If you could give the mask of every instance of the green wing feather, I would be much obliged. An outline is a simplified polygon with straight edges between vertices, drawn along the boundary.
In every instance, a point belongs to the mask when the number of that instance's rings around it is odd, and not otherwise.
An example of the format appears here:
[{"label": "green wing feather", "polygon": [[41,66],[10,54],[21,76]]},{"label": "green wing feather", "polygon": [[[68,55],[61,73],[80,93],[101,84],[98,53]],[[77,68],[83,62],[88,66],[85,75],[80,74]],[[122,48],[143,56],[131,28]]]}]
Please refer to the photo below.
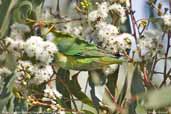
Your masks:
[{"label": "green wing feather", "polygon": [[102,50],[97,48],[96,45],[88,43],[87,42],[69,34],[58,31],[54,31],[54,33],[56,37],[53,42],[58,46],[59,52],[56,56],[56,61],[58,64],[60,66],[65,69],[82,70],[91,70],[100,69],[108,65],[113,64],[120,64],[124,61],[120,59],[119,58],[109,54],[107,54]]},{"label": "green wing feather", "polygon": [[53,42],[57,44],[58,47],[60,52],[64,53],[66,55],[72,55],[87,56],[106,56],[106,53],[105,55],[103,51],[102,53],[102,50],[97,48],[96,45],[88,43],[87,42],[69,34],[57,31],[54,32],[54,33],[56,37]]},{"label": "green wing feather", "polygon": [[90,57],[76,56],[71,56],[69,55],[67,56],[59,52],[58,54],[57,52],[56,59],[55,58],[57,64],[58,63],[59,66],[65,69],[79,70],[88,71],[93,70],[100,69],[108,65],[113,64],[120,64],[124,61],[123,60],[113,57],[104,56],[100,57],[95,57],[91,56],[93,57],[88,56]]}]

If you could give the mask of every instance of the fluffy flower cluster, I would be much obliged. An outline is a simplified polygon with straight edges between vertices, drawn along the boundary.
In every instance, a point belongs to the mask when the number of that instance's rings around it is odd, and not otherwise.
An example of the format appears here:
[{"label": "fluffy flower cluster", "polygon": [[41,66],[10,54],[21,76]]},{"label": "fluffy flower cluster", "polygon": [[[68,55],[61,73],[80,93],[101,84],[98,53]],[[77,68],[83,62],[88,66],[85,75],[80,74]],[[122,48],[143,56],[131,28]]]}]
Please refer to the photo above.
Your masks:
[{"label": "fluffy flower cluster", "polygon": [[33,65],[30,61],[19,61],[17,67],[15,71],[15,73],[17,76],[17,83],[23,82],[26,83],[33,83],[38,85],[46,81],[48,81],[53,74],[53,70],[51,66],[49,65],[44,66],[37,64]]},{"label": "fluffy flower cluster", "polygon": [[[39,87],[41,84],[48,83],[53,76],[54,74],[54,70],[51,64],[54,58],[54,55],[58,50],[56,46],[56,45],[49,41],[42,41],[44,40],[40,37],[36,36],[32,36],[25,41],[21,40],[14,40],[10,38],[7,38],[5,41],[7,48],[8,51],[11,52],[18,57],[16,67],[14,73],[15,77],[16,75],[15,84],[15,89],[16,87],[18,92],[19,90],[21,94],[23,97],[26,97],[30,95],[30,93],[33,94],[37,91],[35,87]],[[48,97],[58,96],[58,99],[61,94],[54,90],[56,89],[45,89],[46,96],[48,93]],[[39,89],[44,89],[43,87]]]},{"label": "fluffy flower cluster", "polygon": [[[129,46],[124,44],[123,41],[119,41],[124,38],[115,38],[119,33],[119,31],[117,27],[111,24],[107,23],[105,19],[109,16],[108,15],[109,11],[111,11],[116,14],[116,18],[120,20],[122,22],[124,22],[126,18],[125,12],[125,8],[118,3],[114,2],[115,3],[111,5],[107,2],[103,2],[100,4],[98,4],[97,10],[95,10],[89,13],[88,18],[89,16],[89,20],[94,22],[96,21],[94,28],[95,28],[95,32],[94,33],[96,34],[94,39],[95,43],[103,45],[101,46],[106,49],[111,51],[111,49],[113,53],[118,52],[118,51],[121,47],[121,45],[119,44],[123,44],[125,46]],[[116,43],[116,42],[120,42],[120,43]],[[125,50],[125,47],[124,48]]]},{"label": "fluffy flower cluster", "polygon": [[33,58],[31,57],[35,57],[37,61],[39,61],[45,64],[48,64],[52,62],[54,58],[54,55],[58,50],[55,44],[49,41],[42,41],[44,40],[40,37],[36,36],[33,36],[31,37],[24,42],[23,40],[13,40],[12,38],[8,38],[4,39],[6,40],[6,45],[8,45],[8,51],[12,52],[13,54],[18,56],[22,53],[24,53],[28,55],[26,56]]},{"label": "fluffy flower cluster", "polygon": [[108,3],[106,2],[102,2],[104,3],[98,4],[98,6],[97,10],[95,10],[89,13],[88,17],[90,21],[95,21],[99,18],[103,19],[107,18],[109,9],[108,8]]},{"label": "fluffy flower cluster", "polygon": [[60,93],[55,89],[51,87],[50,88],[47,84],[45,91],[44,89],[44,98],[41,100],[46,101],[50,101],[54,103],[55,103],[57,102],[53,100],[56,100],[56,98],[61,98],[62,97],[61,93]]},{"label": "fluffy flower cluster", "polygon": [[102,2],[104,3],[98,4],[97,10],[95,10],[89,13],[88,17],[90,21],[96,21],[100,19],[101,20],[105,20],[108,16],[109,11],[111,11],[111,10],[115,12],[120,19],[121,17],[121,22],[124,22],[126,18],[125,15],[125,11],[124,7],[123,7],[119,4],[115,3],[111,5],[110,5],[106,2]]},{"label": "fluffy flower cluster", "polygon": [[104,41],[110,37],[115,35],[119,33],[117,27],[113,26],[115,25],[108,24],[104,22],[100,22],[100,23],[96,25],[96,27],[98,31],[98,38],[99,42],[100,42]]},{"label": "fluffy flower cluster", "polygon": [[141,56],[145,56],[146,54],[155,52],[159,50],[160,49],[159,46],[162,45],[160,40],[161,36],[162,35],[160,31],[156,30],[149,30],[144,32],[144,37],[139,39],[138,38],[138,42],[137,46],[141,51]]},{"label": "fluffy flower cluster", "polygon": [[58,50],[55,44],[49,41],[45,41],[40,37],[36,36],[32,36],[25,41],[21,39],[17,39],[7,38],[5,39],[5,43],[7,47],[7,50],[13,54],[18,58],[17,65],[15,70],[15,74],[17,77],[16,82],[17,86],[25,85],[33,83],[38,85],[43,83],[44,82],[49,80],[53,74],[53,70],[51,65],[50,65],[54,59],[54,55]]},{"label": "fluffy flower cluster", "polygon": [[62,27],[62,31],[66,32],[67,33],[72,33],[73,35],[80,36],[82,32],[83,29],[82,26],[78,25],[79,26],[76,26],[71,23],[68,23],[63,26],[65,27]]},{"label": "fluffy flower cluster", "polygon": [[[61,109],[58,108],[61,107],[58,103],[57,100],[58,99],[62,98],[62,94],[57,91],[56,88],[56,86],[55,88],[52,84],[52,86],[46,85],[46,88],[44,90],[44,95],[42,99],[42,101],[51,103],[51,108],[56,111]],[[61,114],[60,110],[58,113]]]},{"label": "fluffy flower cluster", "polygon": [[127,33],[123,33],[123,34],[112,36],[111,36],[108,38],[104,39],[103,44],[102,42],[102,47],[106,50],[107,50],[115,54],[118,53],[124,53],[122,52],[132,49],[135,44],[135,38],[131,35]]},{"label": "fluffy flower cluster", "polygon": [[53,71],[52,66],[48,65],[44,66],[40,65],[35,65],[34,68],[33,75],[34,77],[32,81],[34,82],[32,83],[39,83],[37,84],[42,83],[49,80],[53,75]]},{"label": "fluffy flower cluster", "polygon": [[17,65],[16,68],[16,72],[20,74],[17,75],[23,75],[25,74],[24,70],[25,71],[28,73],[32,73],[34,69],[32,63],[29,61],[23,61],[19,60]]},{"label": "fluffy flower cluster", "polygon": [[171,30],[171,15],[166,15],[162,16],[162,17],[164,24],[166,30],[169,31]]},{"label": "fluffy flower cluster", "polygon": [[36,36],[33,36],[27,40],[24,47],[24,50],[29,57],[36,57],[36,60],[40,60],[39,61],[46,64],[51,63],[54,58],[54,55],[58,50],[55,44],[51,42],[47,41],[42,41],[44,40],[40,37]]},{"label": "fluffy flower cluster", "polygon": [[19,54],[24,48],[24,42],[21,40],[15,40],[9,37],[8,36],[5,40],[6,45],[8,46],[7,49],[9,51],[13,54],[17,56],[18,54],[19,56]]},{"label": "fluffy flower cluster", "polygon": [[122,23],[125,22],[126,18],[125,14],[126,16],[125,12],[125,8],[123,7],[119,4],[115,3],[116,4],[113,4],[109,7],[110,8],[108,9],[113,11],[119,16]]}]

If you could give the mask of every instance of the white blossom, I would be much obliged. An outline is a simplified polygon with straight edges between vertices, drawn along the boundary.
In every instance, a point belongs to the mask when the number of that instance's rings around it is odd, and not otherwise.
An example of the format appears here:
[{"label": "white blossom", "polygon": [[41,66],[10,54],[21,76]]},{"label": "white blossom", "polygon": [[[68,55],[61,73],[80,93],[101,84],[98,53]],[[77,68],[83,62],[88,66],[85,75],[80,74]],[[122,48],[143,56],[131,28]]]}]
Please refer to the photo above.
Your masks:
[{"label": "white blossom", "polygon": [[32,36],[26,41],[25,45],[24,50],[29,57],[34,57],[36,54],[37,49],[38,51],[42,49],[43,47],[42,48],[43,43],[43,39],[40,37],[36,36]]},{"label": "white blossom", "polygon": [[44,66],[37,64],[39,65],[35,65],[34,67],[33,76],[34,76],[32,80],[32,83],[39,84],[44,83],[42,82],[48,81],[53,74],[53,71],[52,66],[48,65]]},{"label": "white blossom", "polygon": [[139,38],[138,41],[137,47],[138,46],[140,48],[141,52],[141,56],[143,56],[147,54],[149,52],[154,52],[152,51],[156,52],[154,51],[162,48],[159,48],[159,43],[161,46],[161,39],[160,39],[162,34],[161,33],[160,31],[156,30],[147,30],[149,31],[144,31],[144,36],[143,38]]},{"label": "white blossom", "polygon": [[88,18],[90,21],[95,21],[99,18],[103,19],[103,21],[106,17],[107,19],[108,13],[109,9],[108,11],[108,6],[107,2],[102,2],[104,3],[98,4],[98,6],[97,10],[95,10],[89,13]]},{"label": "white blossom", "polygon": [[74,35],[79,36],[81,33],[83,29],[82,26],[78,25],[75,25],[71,23],[67,23],[67,25],[66,23],[62,29],[62,31],[67,32],[65,33],[70,33]]},{"label": "white blossom", "polygon": [[98,4],[98,10],[97,8],[99,15],[100,16],[104,18],[106,18],[108,15],[108,10],[109,12],[108,7],[108,3],[106,2],[102,2],[104,3]]},{"label": "white blossom", "polygon": [[97,10],[93,10],[95,11],[90,12],[88,16],[88,19],[91,21],[96,21],[98,17],[100,17]]},{"label": "white blossom", "polygon": [[58,51],[56,45],[53,43],[49,41],[45,41],[47,42],[43,42],[42,47],[37,49],[36,52],[36,59],[42,62],[43,63],[47,64],[51,63],[54,59],[54,54]]},{"label": "white blossom", "polygon": [[17,77],[15,81],[15,85],[16,87],[21,89],[22,87],[23,89],[22,85],[23,87],[23,82],[25,82],[25,78],[31,78],[31,76],[33,73],[34,68],[32,63],[29,61],[25,61],[19,60],[16,67],[15,72],[16,77]]},{"label": "white blossom", "polygon": [[51,87],[47,85],[45,90],[44,91],[44,97],[49,98],[56,99],[57,98],[61,98],[62,97],[61,93],[58,92],[55,88],[51,88]]},{"label": "white blossom", "polygon": [[77,36],[79,36],[81,33],[83,28],[80,26],[76,26],[78,27],[74,27],[71,32],[73,34]]},{"label": "white blossom", "polygon": [[110,6],[107,2],[102,2],[104,3],[98,4],[97,10],[95,10],[91,11],[88,15],[88,19],[91,21],[97,21],[95,20],[100,19],[105,20],[108,16],[108,14],[110,10],[114,11],[117,15],[118,16],[119,16],[122,23],[126,20],[125,9],[122,5],[121,7],[121,4],[115,3]]},{"label": "white blossom", "polygon": [[24,73],[24,71],[32,73],[34,69],[33,66],[33,64],[29,61],[25,61],[19,60],[17,65],[16,70],[17,73],[21,73],[21,71],[23,75]]},{"label": "white blossom", "polygon": [[98,4],[98,10],[101,11],[108,12],[108,3],[107,2],[103,2],[100,4]]},{"label": "white blossom", "polygon": [[33,36],[27,40],[25,46],[24,51],[25,49],[26,54],[30,57],[36,57],[36,60],[38,60],[43,63],[48,64],[52,62],[54,58],[54,54],[58,51],[57,46],[53,43],[49,41],[43,41],[41,37],[35,36]]},{"label": "white blossom", "polygon": [[50,98],[44,97],[43,96],[42,101],[46,101],[47,103],[47,101],[53,103],[51,104],[56,104],[58,103],[54,100]]},{"label": "white blossom", "polygon": [[144,39],[139,39],[139,42],[137,46],[139,47],[141,51],[141,55],[143,56],[147,54],[148,53],[150,49],[154,48],[155,47],[151,44],[153,43],[152,39],[142,38]]},{"label": "white blossom", "polygon": [[11,52],[13,52],[11,53],[15,55],[18,54],[18,52],[22,51],[24,48],[24,42],[21,40],[13,40],[13,39],[9,37],[8,36],[5,40],[6,45],[8,46],[7,50]]},{"label": "white blossom", "polygon": [[162,16],[162,17],[164,24],[165,25],[167,30],[171,30],[171,15],[166,15]]},{"label": "white blossom", "polygon": [[50,53],[51,54],[52,54],[58,51],[58,50],[55,44],[51,42],[47,41],[43,43],[45,44],[43,45],[44,49]]},{"label": "white blossom", "polygon": [[[50,78],[53,74],[53,70],[51,66],[49,65],[45,65],[45,66],[38,64],[34,64],[34,65],[29,61],[24,61],[20,60],[20,62],[19,60],[16,68],[15,73],[17,75],[17,79],[20,80],[26,80],[23,78],[28,78],[27,76],[29,75],[30,78],[29,79],[31,84],[35,84],[37,85],[49,80]],[[21,83],[20,81],[19,83]]]},{"label": "white blossom", "polygon": [[112,4],[109,8],[109,10],[111,10],[115,12],[120,18],[122,23],[125,22],[126,18],[125,11],[124,7],[119,4],[115,3],[116,4]]},{"label": "white blossom", "polygon": [[124,7],[123,7],[119,4],[116,3],[112,4],[109,8],[109,10],[113,10],[119,14],[121,15],[125,15],[125,11]]},{"label": "white blossom", "polygon": [[127,33],[122,33],[124,34],[112,36],[104,40],[103,45],[102,43],[103,48],[105,48],[107,50],[112,51],[112,53],[116,53],[124,51],[126,51],[126,49],[130,49],[135,47],[132,46],[135,44],[135,40],[133,36]]},{"label": "white blossom", "polygon": [[100,22],[100,23],[96,25],[97,29],[98,29],[98,33],[99,41],[103,41],[103,40],[115,35],[118,34],[118,30],[117,27],[113,26],[115,25],[108,24],[104,22]]}]

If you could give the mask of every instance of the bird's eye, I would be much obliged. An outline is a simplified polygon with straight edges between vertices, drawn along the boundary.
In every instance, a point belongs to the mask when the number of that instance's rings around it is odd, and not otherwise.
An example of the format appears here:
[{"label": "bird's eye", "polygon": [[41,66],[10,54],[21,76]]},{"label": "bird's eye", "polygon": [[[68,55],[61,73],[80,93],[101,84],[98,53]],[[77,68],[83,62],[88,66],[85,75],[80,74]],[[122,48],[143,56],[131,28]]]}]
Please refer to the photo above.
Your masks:
[{"label": "bird's eye", "polygon": [[41,36],[41,27],[39,26],[35,26],[34,29],[34,35],[39,36]]}]

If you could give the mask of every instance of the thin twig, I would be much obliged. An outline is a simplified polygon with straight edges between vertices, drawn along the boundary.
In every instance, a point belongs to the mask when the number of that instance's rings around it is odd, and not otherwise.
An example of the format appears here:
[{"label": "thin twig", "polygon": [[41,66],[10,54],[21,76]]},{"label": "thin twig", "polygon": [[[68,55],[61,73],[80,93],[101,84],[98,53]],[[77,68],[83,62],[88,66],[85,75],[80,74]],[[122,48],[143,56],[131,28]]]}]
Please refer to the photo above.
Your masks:
[{"label": "thin twig", "polygon": [[[169,30],[167,40],[167,46],[165,54],[164,63],[165,61],[164,68],[164,76],[163,74],[164,78],[163,81],[160,86],[161,87],[165,84],[168,77],[167,70],[167,60],[169,59],[167,59],[170,47],[170,40],[171,34]],[[169,71],[169,75],[170,73],[171,71]]]},{"label": "thin twig", "polygon": [[136,21],[134,15],[135,12],[132,11],[132,0],[128,0],[130,1],[130,11],[131,9],[130,14],[131,19],[133,30],[133,34],[135,38],[136,43],[137,42],[137,38],[136,25],[137,27]]}]

